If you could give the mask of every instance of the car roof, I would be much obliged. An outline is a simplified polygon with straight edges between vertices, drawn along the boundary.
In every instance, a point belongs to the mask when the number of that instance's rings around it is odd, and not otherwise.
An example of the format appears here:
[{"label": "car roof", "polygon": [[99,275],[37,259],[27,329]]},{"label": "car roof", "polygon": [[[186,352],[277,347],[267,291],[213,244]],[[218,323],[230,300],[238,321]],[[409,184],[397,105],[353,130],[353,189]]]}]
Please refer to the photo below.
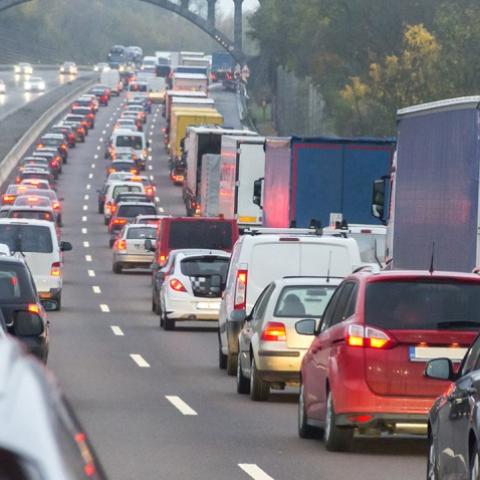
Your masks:
[{"label": "car roof", "polygon": [[52,223],[48,221],[44,220],[32,219],[18,219],[4,218],[0,218],[0,225],[4,224],[21,225],[44,226],[48,227],[49,229],[54,228]]},{"label": "car roof", "polygon": [[226,258],[230,258],[231,254],[223,250],[207,249],[178,249],[170,251],[170,255],[176,255],[178,260],[178,258],[183,259],[188,257],[205,256],[211,255],[214,256],[221,256]]},{"label": "car roof", "polygon": [[131,131],[133,130],[119,128],[114,132],[112,136],[127,135],[143,136],[145,134],[142,132],[137,132]]},{"label": "car roof", "polygon": [[275,280],[275,284],[279,287],[290,286],[311,286],[309,285],[316,286],[332,286],[337,287],[344,279],[339,277],[311,276],[300,276],[298,277],[284,277],[280,279]]},{"label": "car roof", "polygon": [[456,280],[461,281],[476,282],[480,283],[480,277],[478,274],[459,272],[435,271],[431,273],[429,271],[419,270],[385,270],[373,272],[363,269],[352,275],[351,277],[361,278],[369,282],[391,281],[398,280],[403,281],[410,280],[414,281],[423,279],[428,280]]},{"label": "car roof", "polygon": [[18,206],[20,205],[15,206],[15,205],[10,208],[10,212],[17,211],[24,211],[28,210],[32,211],[47,212],[51,213],[54,210],[52,208],[47,206],[28,205]]},{"label": "car roof", "polygon": [[138,202],[129,201],[125,202],[120,202],[117,207],[118,207],[119,210],[122,206],[154,206],[155,208],[155,204],[152,202]]}]

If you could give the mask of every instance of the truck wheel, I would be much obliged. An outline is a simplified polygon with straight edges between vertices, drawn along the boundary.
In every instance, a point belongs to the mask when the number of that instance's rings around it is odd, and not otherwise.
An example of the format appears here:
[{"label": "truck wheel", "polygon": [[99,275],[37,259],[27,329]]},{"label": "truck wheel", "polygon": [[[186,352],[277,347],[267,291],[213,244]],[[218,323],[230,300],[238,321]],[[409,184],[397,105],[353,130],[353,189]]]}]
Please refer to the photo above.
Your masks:
[{"label": "truck wheel", "polygon": [[219,369],[224,370],[227,368],[227,357],[222,351],[221,345],[220,332],[218,332],[218,359]]},{"label": "truck wheel", "polygon": [[250,391],[250,382],[248,378],[243,375],[243,373],[241,365],[241,354],[239,353],[238,357],[237,368],[236,382],[237,386],[237,393],[242,394],[248,394]]},{"label": "truck wheel", "polygon": [[62,306],[62,293],[60,292],[56,295],[55,300],[57,304],[56,311],[60,311]]},{"label": "truck wheel", "polygon": [[254,357],[253,356],[251,363],[250,388],[250,396],[251,400],[256,401],[264,401],[268,400],[269,395],[270,391],[270,387],[268,383],[262,380],[260,377],[256,366]]},{"label": "truck wheel", "polygon": [[336,416],[334,408],[332,392],[329,392],[327,399],[327,408],[325,422],[325,445],[328,451],[344,452],[350,450],[353,442],[353,428],[349,427],[340,427],[336,425]]},{"label": "truck wheel", "polygon": [[304,439],[319,437],[322,432],[319,428],[314,427],[308,424],[308,418],[306,412],[304,396],[304,387],[302,382],[300,389],[298,408],[298,434],[300,438],[306,438]]},{"label": "truck wheel", "polygon": [[227,355],[227,360],[226,365],[227,375],[231,376],[235,376],[237,372],[237,364],[238,360],[237,359],[237,355],[229,352]]}]

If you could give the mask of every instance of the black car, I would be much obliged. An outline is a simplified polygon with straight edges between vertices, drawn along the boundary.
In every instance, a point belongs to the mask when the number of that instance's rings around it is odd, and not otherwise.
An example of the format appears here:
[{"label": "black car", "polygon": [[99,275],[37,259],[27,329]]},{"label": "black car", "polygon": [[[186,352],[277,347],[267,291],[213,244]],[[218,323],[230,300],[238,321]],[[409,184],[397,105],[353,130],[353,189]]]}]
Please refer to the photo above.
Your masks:
[{"label": "black car", "polygon": [[6,326],[7,332],[16,337],[24,343],[29,351],[46,363],[49,349],[48,323],[45,311],[39,300],[32,275],[25,262],[19,258],[2,255],[0,259],[0,309],[3,315]]},{"label": "black car", "polygon": [[428,423],[429,450],[427,468],[427,480],[437,480],[447,478],[475,480],[480,480],[480,416],[479,412],[480,402],[480,336],[478,336],[466,354],[458,370],[455,369],[451,360],[447,358],[438,358],[428,362],[425,371],[426,377],[437,380],[450,381],[454,382],[436,401],[430,411]]}]

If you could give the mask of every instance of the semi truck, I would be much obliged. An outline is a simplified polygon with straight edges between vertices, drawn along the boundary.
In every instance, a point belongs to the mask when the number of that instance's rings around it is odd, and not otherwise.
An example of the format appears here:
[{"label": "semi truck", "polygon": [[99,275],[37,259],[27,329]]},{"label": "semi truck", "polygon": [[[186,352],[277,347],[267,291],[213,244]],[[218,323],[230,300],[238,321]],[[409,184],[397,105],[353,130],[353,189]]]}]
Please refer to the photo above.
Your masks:
[{"label": "semi truck", "polygon": [[414,269],[470,272],[480,265],[479,219],[480,125],[480,95],[452,99],[414,106],[399,110],[397,116],[398,148],[390,174],[379,178],[374,182],[373,215],[387,223],[387,236],[386,259],[392,269]]},{"label": "semi truck", "polygon": [[202,74],[190,73],[175,73],[172,80],[172,86],[173,90],[189,90],[196,91],[207,92],[208,88],[208,79],[207,75]]},{"label": "semi truck", "polygon": [[373,220],[371,213],[372,181],[389,173],[396,143],[394,139],[370,138],[349,138],[311,137],[305,138],[299,137],[277,138],[267,138],[265,148],[265,175],[255,181],[254,202],[263,208],[263,226],[268,227],[285,228],[292,226],[303,228],[312,226],[312,221],[317,225],[330,225],[332,221],[340,217],[349,223],[358,224],[370,224]]},{"label": "semi truck", "polygon": [[201,171],[200,189],[199,208],[199,213],[201,217],[217,217],[219,214],[219,195],[220,173],[220,165],[221,159],[220,154],[206,154],[202,156]]},{"label": "semi truck", "polygon": [[232,72],[235,66],[235,61],[233,57],[229,53],[225,52],[216,52],[212,54],[212,58],[211,75],[213,81],[220,81],[220,82],[224,80],[228,72]]},{"label": "semi truck", "polygon": [[187,213],[190,216],[200,211],[201,201],[200,194],[202,175],[202,159],[205,154],[220,154],[222,147],[222,138],[224,135],[247,136],[259,136],[254,131],[226,129],[218,126],[190,126],[187,131],[185,142],[186,180],[184,184],[183,195]]},{"label": "semi truck", "polygon": [[244,137],[225,135],[222,138],[220,176],[219,207],[219,214],[227,219],[236,219],[239,227],[262,226],[262,209],[253,202],[255,180],[265,175],[265,137]]}]

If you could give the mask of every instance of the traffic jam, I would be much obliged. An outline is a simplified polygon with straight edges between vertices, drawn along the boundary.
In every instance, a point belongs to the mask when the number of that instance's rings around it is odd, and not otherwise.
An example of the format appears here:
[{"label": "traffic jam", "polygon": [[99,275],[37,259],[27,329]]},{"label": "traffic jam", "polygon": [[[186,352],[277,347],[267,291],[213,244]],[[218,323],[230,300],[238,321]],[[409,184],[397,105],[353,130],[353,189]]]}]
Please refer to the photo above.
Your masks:
[{"label": "traffic jam", "polygon": [[[81,297],[88,317],[92,301],[82,296],[85,273],[98,283],[92,286],[94,298],[119,284],[116,300],[98,305],[98,313],[115,317],[116,301],[137,302],[133,294],[141,288],[141,311],[150,324],[135,326],[136,309],[129,311],[132,335],[148,327],[148,336],[177,341],[185,358],[192,348],[190,332],[198,331],[211,338],[204,368],[195,375],[221,376],[223,386],[253,410],[293,397],[294,409],[289,409],[290,438],[315,439],[314,449],[355,456],[362,441],[396,438],[402,444],[421,438],[426,479],[480,479],[480,431],[478,411],[480,380],[480,277],[478,273],[478,190],[472,186],[480,170],[469,154],[478,143],[477,108],[480,98],[470,97],[414,106],[398,111],[398,138],[264,137],[249,128],[228,126],[212,92],[232,90],[234,65],[200,52],[160,52],[148,57],[137,47],[113,46],[106,62],[94,66],[95,81],[36,139],[2,188],[0,218],[0,451],[0,479],[50,479],[111,478],[94,435],[87,436],[73,408],[48,370],[58,336],[66,335],[64,318],[71,318],[73,295]],[[257,465],[238,463],[244,478],[273,479]],[[197,416],[197,410],[178,396],[164,396],[183,415]],[[461,131],[471,132],[467,147],[445,141]],[[151,368],[146,358],[138,353],[129,355],[138,368]],[[445,231],[443,218],[456,216],[458,229]],[[108,327],[119,338],[129,334],[119,323]],[[74,62],[64,62],[60,74],[77,72]],[[88,236],[93,228],[101,241],[93,246]],[[214,389],[204,396],[204,402],[214,401]],[[445,158],[456,157],[456,172]],[[34,408],[36,421],[24,422]],[[188,364],[200,361],[192,352]],[[275,443],[266,426],[264,436]],[[87,185],[77,195],[76,185]],[[94,420],[86,425],[95,432]]]}]

